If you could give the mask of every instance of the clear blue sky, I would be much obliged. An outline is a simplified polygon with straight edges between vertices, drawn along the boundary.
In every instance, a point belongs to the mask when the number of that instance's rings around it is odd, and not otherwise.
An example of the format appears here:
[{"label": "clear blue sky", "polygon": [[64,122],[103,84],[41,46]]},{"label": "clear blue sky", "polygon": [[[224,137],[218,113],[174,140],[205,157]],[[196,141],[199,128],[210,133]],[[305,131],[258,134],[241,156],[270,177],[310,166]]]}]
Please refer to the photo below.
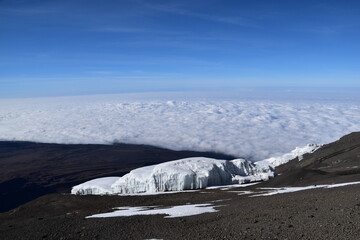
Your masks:
[{"label": "clear blue sky", "polygon": [[231,1],[219,0],[127,0],[110,1],[82,0],[0,0],[0,97],[47,96],[158,91],[224,90],[246,87],[360,87],[360,1],[303,0],[299,1],[291,0],[235,0]]}]

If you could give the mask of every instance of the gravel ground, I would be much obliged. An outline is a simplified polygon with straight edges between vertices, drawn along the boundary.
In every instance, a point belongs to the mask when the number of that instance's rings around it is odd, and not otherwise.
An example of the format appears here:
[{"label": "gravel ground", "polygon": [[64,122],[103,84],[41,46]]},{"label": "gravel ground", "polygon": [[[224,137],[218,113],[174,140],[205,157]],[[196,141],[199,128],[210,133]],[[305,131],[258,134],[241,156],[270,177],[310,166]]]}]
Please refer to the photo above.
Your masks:
[{"label": "gravel ground", "polygon": [[[262,186],[256,185],[251,187],[226,190],[215,189],[189,193],[181,193],[162,195],[135,197],[105,196],[76,196],[60,194],[53,194],[44,196],[9,212],[0,215],[0,233],[1,239],[149,239],[153,238],[160,239],[358,239],[360,232],[360,186],[356,185],[329,189],[318,189],[260,197],[250,197],[250,195],[239,195],[233,191],[253,190]],[[152,206],[157,205],[172,206],[190,203],[210,203],[215,200],[224,200],[214,203],[219,212],[176,218],[164,218],[164,215],[157,215],[88,219],[84,217],[94,214],[111,211],[113,207],[130,206]]]},{"label": "gravel ground", "polygon": [[[295,159],[277,169],[278,176],[269,181],[246,187],[212,189],[170,194],[139,196],[76,196],[65,193],[57,193],[44,195],[19,207],[0,214],[0,239],[160,239],[360,239],[360,184],[333,188],[323,188],[266,196],[252,197],[255,193],[265,191],[259,188],[270,187],[305,186],[320,184],[331,184],[360,181],[360,133],[353,133],[321,148],[313,154],[306,155],[302,161]],[[94,214],[111,212],[113,208],[128,206],[156,206],[169,207],[188,204],[211,203],[219,212],[176,218],[164,218],[166,215],[153,215],[106,218],[85,218]],[[84,164],[83,171],[77,173],[70,171],[78,180],[89,177]],[[26,169],[20,165],[11,169],[24,169],[21,173],[26,175]],[[91,171],[97,171],[93,166],[97,164],[96,157],[91,166]],[[80,154],[84,162],[86,158],[84,148]],[[239,191],[251,191],[251,194],[241,195]],[[73,155],[65,155],[65,159],[75,159]],[[58,178],[63,182],[67,180],[65,176]],[[3,190],[10,186],[2,183]],[[55,168],[48,173],[58,173]],[[89,157],[95,152],[89,151]],[[16,152],[11,157],[16,159]],[[3,150],[3,156],[8,156]],[[4,200],[7,195],[2,194]],[[26,150],[21,156],[25,156]]]}]

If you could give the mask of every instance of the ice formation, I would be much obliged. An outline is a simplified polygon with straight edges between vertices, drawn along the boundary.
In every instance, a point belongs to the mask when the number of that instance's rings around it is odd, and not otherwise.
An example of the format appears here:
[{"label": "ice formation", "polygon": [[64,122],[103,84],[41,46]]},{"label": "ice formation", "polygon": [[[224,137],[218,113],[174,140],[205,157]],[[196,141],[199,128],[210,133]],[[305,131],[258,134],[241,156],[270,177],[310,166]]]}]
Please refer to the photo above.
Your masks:
[{"label": "ice formation", "polygon": [[102,177],[104,178],[99,178],[88,181],[82,184],[76,186],[72,188],[72,193],[74,193],[84,195],[103,195],[112,193],[112,187],[111,189],[112,184],[116,182],[119,178],[120,177]]},{"label": "ice formation", "polygon": [[316,145],[308,145],[303,148],[298,148],[290,153],[276,158],[267,159],[257,162],[252,162],[244,159],[222,160],[199,157],[182,159],[136,169],[127,174],[122,177],[116,178],[103,178],[92,180],[76,186],[71,190],[72,194],[130,194],[152,192],[161,192],[200,189],[212,186],[217,186],[229,184],[237,184],[267,180],[274,176],[274,166],[278,166],[279,163],[284,163],[296,157],[300,158],[305,153],[314,151],[319,147]]},{"label": "ice formation", "polygon": [[229,184],[250,182],[256,180],[266,180],[273,176],[273,172],[270,167],[263,165],[259,168],[255,163],[242,159],[235,159],[230,161],[199,157],[177,160],[140,168],[134,170],[120,178],[103,178],[92,180],[76,186],[72,190],[72,194],[128,194],[150,192],[158,192],[175,191],[197,189],[205,188],[209,186],[215,186]]},{"label": "ice formation", "polygon": [[241,159],[237,159],[229,161],[197,157],[199,158],[190,158],[173,161],[151,166],[136,169],[116,181],[112,186],[113,192],[122,194],[123,193],[155,192],[174,191],[206,188],[209,186],[214,186],[235,183],[242,183],[252,181],[247,177],[255,178],[261,180],[265,180],[272,176],[272,172],[270,168],[257,168],[254,163]]}]

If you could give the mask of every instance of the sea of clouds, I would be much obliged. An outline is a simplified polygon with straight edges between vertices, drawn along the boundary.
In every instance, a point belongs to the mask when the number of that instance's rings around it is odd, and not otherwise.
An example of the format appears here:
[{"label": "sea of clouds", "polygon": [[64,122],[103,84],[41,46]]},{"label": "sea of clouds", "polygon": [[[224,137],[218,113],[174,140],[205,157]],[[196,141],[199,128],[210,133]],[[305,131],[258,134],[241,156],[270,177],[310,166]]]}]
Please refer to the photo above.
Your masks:
[{"label": "sea of clouds", "polygon": [[284,154],[299,146],[304,146],[309,143],[316,143],[320,144],[331,142],[348,133],[360,130],[360,105],[356,102],[346,101],[302,100],[293,100],[289,101],[281,100],[274,101],[263,99],[235,99],[225,100],[213,99],[161,100],[125,98],[117,95],[99,96],[93,96],[21,99],[0,99],[0,140],[19,140],[58,143],[99,143],[110,144],[114,142],[142,144],[148,144],[176,150],[215,151],[253,160],[259,160]]}]

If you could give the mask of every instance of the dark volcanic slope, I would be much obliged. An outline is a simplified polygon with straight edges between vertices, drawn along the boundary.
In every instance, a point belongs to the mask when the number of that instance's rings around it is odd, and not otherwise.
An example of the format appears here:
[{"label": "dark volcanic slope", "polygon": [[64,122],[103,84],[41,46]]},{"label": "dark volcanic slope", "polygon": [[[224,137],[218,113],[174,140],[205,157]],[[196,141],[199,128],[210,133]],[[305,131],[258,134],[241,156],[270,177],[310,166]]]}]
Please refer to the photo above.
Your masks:
[{"label": "dark volcanic slope", "polygon": [[[359,239],[360,231],[359,225],[360,219],[360,189],[359,185],[338,188],[310,190],[264,197],[251,197],[247,195],[238,195],[234,190],[228,191],[218,190],[204,190],[200,192],[180,193],[163,195],[131,197],[127,196],[80,196],[57,194],[46,195],[8,212],[0,214],[0,239],[4,240],[27,239],[130,239],[167,239],[171,240],[178,239],[231,239],[235,240],[242,239],[305,239],[309,240],[318,239]],[[84,217],[103,212],[111,212],[112,208],[127,206],[173,206],[191,203],[211,203],[213,200],[219,212],[186,217],[172,218],[164,218],[164,215],[156,215],[90,219]],[[240,188],[236,190],[253,190],[248,188]]]},{"label": "dark volcanic slope", "polygon": [[[0,239],[153,239],[272,239],[359,239],[360,231],[359,225],[360,219],[360,185],[315,189],[269,196],[254,196],[251,191],[257,192],[266,191],[261,187],[278,186],[304,186],[322,183],[335,183],[355,181],[360,181],[359,166],[360,152],[360,133],[353,133],[342,138],[338,141],[324,146],[314,153],[305,156],[304,160],[300,162],[296,159],[278,168],[279,175],[272,180],[248,187],[227,188],[151,196],[76,196],[68,194],[48,194],[5,213],[0,213]],[[157,215],[87,219],[86,216],[104,212],[110,212],[113,208],[128,206],[172,206],[188,204],[207,203],[216,205],[218,212],[178,218],[164,218],[164,215]],[[86,172],[84,167],[80,174]],[[249,192],[242,194],[244,190]]]},{"label": "dark volcanic slope", "polygon": [[353,181],[360,181],[360,132],[355,132],[341,138],[337,141],[323,146],[312,154],[306,154],[302,160],[295,159],[285,164],[278,167],[275,171],[280,175],[271,181],[268,182],[267,185],[276,186],[303,186],[313,184]]},{"label": "dark volcanic slope", "polygon": [[142,145],[117,144],[115,145],[81,145],[77,144],[71,145],[24,142],[10,142],[4,141],[0,143],[0,167],[1,171],[0,178],[0,212],[8,210],[42,195],[54,192],[69,192],[72,186],[85,181],[95,178],[109,176],[121,176],[133,169],[146,165],[150,165],[182,158],[199,156],[229,159],[233,159],[234,157],[215,153],[184,151],[174,151],[150,146]]}]

